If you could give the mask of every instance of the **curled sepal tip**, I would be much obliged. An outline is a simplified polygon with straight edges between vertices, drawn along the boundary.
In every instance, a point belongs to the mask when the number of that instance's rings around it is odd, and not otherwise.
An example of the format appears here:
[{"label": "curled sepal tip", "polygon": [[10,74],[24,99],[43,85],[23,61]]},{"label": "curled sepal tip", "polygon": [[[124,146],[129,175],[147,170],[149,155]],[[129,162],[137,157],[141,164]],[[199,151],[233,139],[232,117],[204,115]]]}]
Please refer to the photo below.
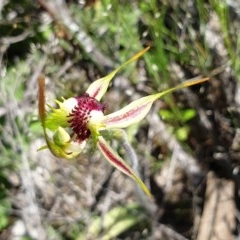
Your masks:
[{"label": "curled sepal tip", "polygon": [[43,75],[41,74],[38,78],[38,107],[39,117],[42,124],[44,126],[46,114],[45,105],[45,79]]},{"label": "curled sepal tip", "polygon": [[199,84],[205,82],[209,80],[209,78],[203,78],[201,79],[197,79],[189,80],[185,81],[174,87],[166,90],[162,92],[155,94],[154,94],[156,98],[157,99],[171,92],[173,92],[180,89],[188,87]]},{"label": "curled sepal tip", "polygon": [[152,198],[152,196],[146,185],[143,182],[137,175],[126,163],[119,155],[117,155],[107,142],[105,140],[102,136],[99,136],[98,139],[97,145],[100,150],[106,159],[115,167],[123,173],[127,175],[133,179],[141,188],[146,194],[148,196],[151,198]]}]

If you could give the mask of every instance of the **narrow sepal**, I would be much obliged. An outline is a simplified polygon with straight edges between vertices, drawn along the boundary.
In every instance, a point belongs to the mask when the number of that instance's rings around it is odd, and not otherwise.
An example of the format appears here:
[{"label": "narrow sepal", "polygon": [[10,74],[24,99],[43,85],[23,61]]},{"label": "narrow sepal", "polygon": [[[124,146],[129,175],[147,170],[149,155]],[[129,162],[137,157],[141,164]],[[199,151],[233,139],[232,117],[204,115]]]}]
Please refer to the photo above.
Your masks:
[{"label": "narrow sepal", "polygon": [[100,150],[106,159],[115,167],[123,173],[132,178],[141,188],[146,194],[147,196],[152,197],[151,193],[143,182],[138,176],[126,163],[119,155],[114,152],[114,151],[110,146],[105,140],[102,136],[99,136],[97,145]]},{"label": "narrow sepal", "polygon": [[150,47],[147,47],[135,55],[127,61],[120,66],[115,70],[106,76],[95,81],[90,85],[86,92],[87,93],[92,97],[93,97],[99,101],[100,101],[102,97],[106,92],[110,82],[119,70],[120,70],[126,65],[134,61],[140,57],[147,51],[148,51]]},{"label": "narrow sepal", "polygon": [[187,87],[198,84],[204,82],[208,80],[208,78],[205,78],[201,79],[186,81],[180,84],[175,87],[168,89],[162,92],[144,97],[139,99],[132,102],[128,105],[120,110],[108,115],[105,115],[103,119],[103,124],[106,126],[105,129],[118,128],[124,128],[136,123],[140,121],[146,116],[155,100],[159,99],[159,98],[168,93]]}]

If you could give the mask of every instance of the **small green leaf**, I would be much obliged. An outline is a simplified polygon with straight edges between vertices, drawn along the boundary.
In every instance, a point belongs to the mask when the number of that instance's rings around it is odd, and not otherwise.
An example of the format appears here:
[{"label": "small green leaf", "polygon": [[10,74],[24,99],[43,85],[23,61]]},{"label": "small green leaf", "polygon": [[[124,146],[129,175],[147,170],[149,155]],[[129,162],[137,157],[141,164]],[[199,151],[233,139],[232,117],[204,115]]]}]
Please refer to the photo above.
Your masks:
[{"label": "small green leaf", "polygon": [[180,122],[184,123],[192,119],[196,116],[196,111],[193,109],[185,109],[181,110],[177,109],[177,111],[176,111],[169,109],[160,109],[159,113],[162,118],[167,121],[170,121],[175,120],[173,121],[179,120]]},{"label": "small green leaf", "polygon": [[165,109],[160,109],[159,113],[163,120],[170,121],[176,118],[175,117],[175,116],[171,110]]},{"label": "small green leaf", "polygon": [[182,110],[181,116],[182,114],[182,119],[185,123],[186,122],[192,119],[196,116],[196,111],[193,109],[187,109],[183,111]]},{"label": "small green leaf", "polygon": [[181,127],[176,130],[176,136],[179,141],[186,141],[189,135],[189,127],[185,126]]}]

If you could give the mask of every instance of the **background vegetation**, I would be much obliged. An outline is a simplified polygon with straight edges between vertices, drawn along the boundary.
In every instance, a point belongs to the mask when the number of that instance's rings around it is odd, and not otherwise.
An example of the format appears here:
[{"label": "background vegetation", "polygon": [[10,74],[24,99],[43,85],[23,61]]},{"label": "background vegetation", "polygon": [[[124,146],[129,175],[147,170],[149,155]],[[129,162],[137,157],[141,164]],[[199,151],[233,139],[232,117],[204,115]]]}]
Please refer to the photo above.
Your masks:
[{"label": "background vegetation", "polygon": [[[19,1],[1,0],[0,5],[0,186],[0,239],[172,239],[240,239],[240,171],[240,96],[239,92],[240,69],[240,41],[239,34],[240,6],[238,1],[216,0],[192,0],[176,1],[172,0],[128,1],[104,0],[100,1],[26,0]],[[72,162],[54,158],[48,151],[36,152],[44,143],[43,135],[37,114],[37,78],[41,72],[46,76],[48,103],[55,98],[81,95],[91,82],[107,73],[142,49],[145,45],[152,45],[151,49],[142,59],[128,66],[117,76],[104,100],[107,104],[107,111],[111,112],[139,97],[158,92],[187,79],[198,77],[211,77],[209,83],[176,92],[157,102],[149,115],[142,123],[127,130],[128,137],[134,147],[139,158],[139,169],[145,182],[149,185],[154,198],[153,203],[142,196],[130,179],[113,170],[98,152],[91,149]],[[113,143],[121,151],[121,146]]]}]

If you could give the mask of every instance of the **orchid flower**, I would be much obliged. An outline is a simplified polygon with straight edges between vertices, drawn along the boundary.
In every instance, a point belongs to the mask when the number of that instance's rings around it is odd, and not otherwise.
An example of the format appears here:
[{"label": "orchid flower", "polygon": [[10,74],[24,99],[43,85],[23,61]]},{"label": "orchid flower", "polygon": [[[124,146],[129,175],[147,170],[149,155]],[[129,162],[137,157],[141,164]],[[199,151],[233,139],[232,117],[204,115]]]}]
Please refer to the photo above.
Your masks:
[{"label": "orchid flower", "polygon": [[57,157],[68,159],[76,158],[83,150],[90,137],[95,141],[98,148],[104,156],[112,165],[131,178],[137,183],[148,196],[152,195],[146,186],[140,178],[122,158],[112,149],[103,136],[103,131],[107,130],[122,129],[139,122],[146,116],[154,102],[161,97],[166,94],[176,90],[198,84],[208,80],[208,78],[186,81],[175,87],[169,89],[162,92],[143,97],[132,102],[120,110],[110,114],[105,115],[106,104],[99,102],[106,92],[110,82],[119,70],[120,70],[126,65],[142,56],[149,48],[148,46],[108,75],[93,82],[82,96],[74,97],[60,101],[56,100],[58,108],[54,108],[50,106],[48,111],[45,110],[45,85],[43,76],[39,76],[39,114],[43,129],[47,145],[39,149],[41,150],[47,148]]}]

